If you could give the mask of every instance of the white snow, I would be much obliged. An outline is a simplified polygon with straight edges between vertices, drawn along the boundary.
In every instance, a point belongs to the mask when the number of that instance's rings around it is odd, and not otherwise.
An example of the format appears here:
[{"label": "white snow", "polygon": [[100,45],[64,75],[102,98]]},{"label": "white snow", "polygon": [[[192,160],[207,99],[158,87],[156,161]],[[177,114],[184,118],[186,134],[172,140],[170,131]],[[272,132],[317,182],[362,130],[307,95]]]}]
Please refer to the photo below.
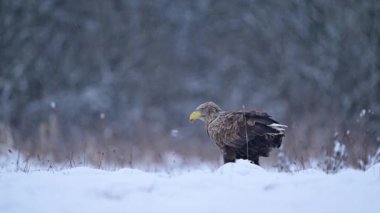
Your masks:
[{"label": "white snow", "polygon": [[216,170],[204,169],[185,171],[177,171],[170,173],[161,173],[146,172],[135,169],[123,169],[116,171],[107,171],[83,167],[57,171],[12,172],[7,169],[0,169],[0,210],[7,213],[20,212],[152,212],[240,212],[343,212],[379,212],[380,206],[380,163],[365,171],[346,169],[336,174],[326,174],[319,170],[310,169],[294,173],[281,173],[267,170],[244,161],[239,162],[225,165]]},{"label": "white snow", "polygon": [[344,144],[340,143],[340,141],[336,140],[334,142],[334,153],[341,153],[341,154],[345,153],[346,147]]}]

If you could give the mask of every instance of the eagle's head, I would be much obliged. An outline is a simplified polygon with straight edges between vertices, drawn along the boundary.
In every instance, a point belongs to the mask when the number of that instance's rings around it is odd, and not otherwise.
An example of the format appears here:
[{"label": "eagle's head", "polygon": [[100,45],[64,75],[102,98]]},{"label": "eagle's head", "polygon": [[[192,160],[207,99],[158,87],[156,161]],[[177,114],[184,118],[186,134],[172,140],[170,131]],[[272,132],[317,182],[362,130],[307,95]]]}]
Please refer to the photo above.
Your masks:
[{"label": "eagle's head", "polygon": [[218,105],[213,102],[207,102],[200,105],[196,108],[196,110],[191,113],[189,118],[190,122],[192,122],[198,119],[202,120],[203,121],[208,121],[217,116],[218,113],[223,110],[218,106]]}]

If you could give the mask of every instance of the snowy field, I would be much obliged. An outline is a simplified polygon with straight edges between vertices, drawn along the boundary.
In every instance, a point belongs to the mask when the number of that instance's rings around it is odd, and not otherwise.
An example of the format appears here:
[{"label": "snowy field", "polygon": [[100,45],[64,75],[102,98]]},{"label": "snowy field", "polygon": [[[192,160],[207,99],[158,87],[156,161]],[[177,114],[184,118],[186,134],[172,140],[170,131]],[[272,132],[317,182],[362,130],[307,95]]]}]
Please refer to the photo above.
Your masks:
[{"label": "snowy field", "polygon": [[145,172],[135,169],[123,169],[115,171],[107,171],[82,167],[58,171],[31,171],[27,173],[10,171],[5,169],[0,169],[0,212],[8,213],[19,212],[153,212],[272,212],[371,212],[378,213],[380,208],[380,163],[363,172],[355,170],[347,169],[335,174],[326,174],[318,170],[306,170],[294,173],[281,173],[273,171],[268,171],[244,161],[239,161],[235,164],[227,164],[216,170],[204,169],[166,173],[162,172]]}]

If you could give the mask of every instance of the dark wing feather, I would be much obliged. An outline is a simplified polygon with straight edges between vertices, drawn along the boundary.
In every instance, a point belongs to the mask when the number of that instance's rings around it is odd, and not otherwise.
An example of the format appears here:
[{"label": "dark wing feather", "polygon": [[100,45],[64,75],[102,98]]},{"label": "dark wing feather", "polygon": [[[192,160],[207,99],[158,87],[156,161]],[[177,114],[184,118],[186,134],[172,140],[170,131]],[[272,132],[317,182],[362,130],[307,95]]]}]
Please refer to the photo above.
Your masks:
[{"label": "dark wing feather", "polygon": [[[269,116],[268,114],[254,111],[244,112],[240,111],[236,112],[230,112],[224,126],[229,127],[223,131],[226,136],[224,142],[225,145],[237,148],[239,148],[247,144],[246,132],[248,136],[248,141],[249,141],[261,138],[261,142],[264,139],[269,139],[273,136],[281,134],[280,131],[270,126],[269,125],[278,123]],[[235,136],[233,137],[228,137],[228,135]]]},{"label": "dark wing feather", "polygon": [[239,113],[245,115],[248,121],[249,120],[253,120],[260,123],[267,125],[269,125],[275,123],[277,124],[278,122],[272,119],[271,116],[266,113],[262,112],[254,111],[245,112],[243,111],[239,111]]}]

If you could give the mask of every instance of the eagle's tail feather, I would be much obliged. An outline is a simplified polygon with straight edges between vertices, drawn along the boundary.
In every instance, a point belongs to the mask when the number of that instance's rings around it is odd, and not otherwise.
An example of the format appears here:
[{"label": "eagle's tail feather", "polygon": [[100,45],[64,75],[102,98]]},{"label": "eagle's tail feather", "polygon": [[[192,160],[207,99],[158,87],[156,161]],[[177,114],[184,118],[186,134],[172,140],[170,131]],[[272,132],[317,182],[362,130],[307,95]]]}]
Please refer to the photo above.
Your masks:
[{"label": "eagle's tail feather", "polygon": [[285,133],[285,128],[287,128],[287,126],[282,124],[273,123],[269,125],[268,126],[280,132],[281,133]]}]

